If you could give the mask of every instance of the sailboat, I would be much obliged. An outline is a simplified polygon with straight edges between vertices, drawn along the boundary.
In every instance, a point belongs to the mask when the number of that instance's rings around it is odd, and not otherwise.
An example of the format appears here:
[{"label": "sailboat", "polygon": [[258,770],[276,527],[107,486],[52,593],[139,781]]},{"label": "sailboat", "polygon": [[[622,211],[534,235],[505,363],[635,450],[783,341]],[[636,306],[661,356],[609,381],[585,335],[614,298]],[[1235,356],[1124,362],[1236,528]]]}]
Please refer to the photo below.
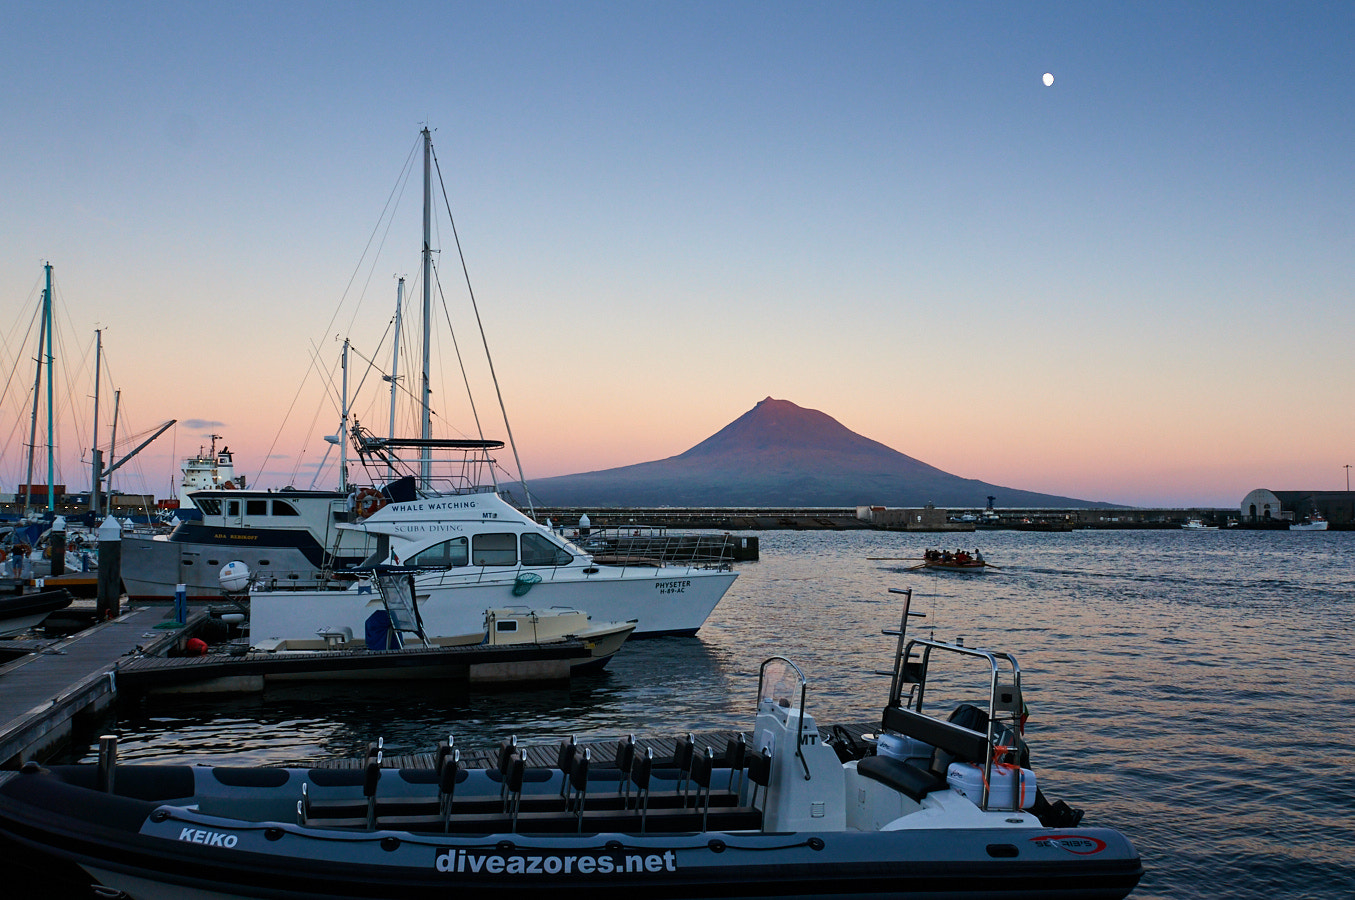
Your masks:
[{"label": "sailboat", "polygon": [[[480,629],[485,610],[529,602],[533,607],[572,606],[605,621],[638,620],[635,637],[697,632],[736,577],[727,564],[601,566],[591,555],[535,521],[496,492],[494,455],[506,443],[486,438],[445,439],[432,437],[430,395],[432,147],[430,130],[421,130],[424,160],[423,267],[423,352],[420,395],[420,437],[379,436],[349,418],[346,376],[338,445],[343,453],[350,444],[371,480],[366,488],[343,483],[339,491],[197,491],[190,496],[204,513],[201,524],[181,523],[170,536],[123,542],[123,577],[129,596],[171,596],[177,584],[185,584],[189,598],[220,598],[219,570],[237,562],[248,571],[251,640],[301,638],[331,626],[363,630],[372,594],[353,568],[400,567],[413,570],[420,608],[430,633],[459,635]],[[339,466],[346,479],[346,455]]]},{"label": "sailboat", "polygon": [[[40,327],[24,485],[16,495],[16,509],[24,519],[9,537],[8,555],[12,570],[23,572],[22,578],[44,577],[62,568],[77,571],[92,565],[93,559],[88,553],[77,553],[70,543],[64,567],[53,566],[50,549],[41,545],[50,539],[52,527],[60,514],[72,534],[72,544],[78,544],[82,539],[92,542],[92,530],[102,510],[103,485],[109,476],[172,426],[175,420],[164,423],[134,449],[115,462],[111,457],[114,449],[109,449],[109,465],[104,465],[104,452],[99,445],[99,421],[102,356],[102,331],[96,329],[94,385],[93,434],[88,510],[83,514],[69,507],[58,509],[58,501],[64,499],[65,490],[56,483],[56,431],[54,393],[53,312],[52,265],[45,262]],[[37,460],[39,416],[45,388],[47,474],[44,485],[34,485],[33,480]]]}]

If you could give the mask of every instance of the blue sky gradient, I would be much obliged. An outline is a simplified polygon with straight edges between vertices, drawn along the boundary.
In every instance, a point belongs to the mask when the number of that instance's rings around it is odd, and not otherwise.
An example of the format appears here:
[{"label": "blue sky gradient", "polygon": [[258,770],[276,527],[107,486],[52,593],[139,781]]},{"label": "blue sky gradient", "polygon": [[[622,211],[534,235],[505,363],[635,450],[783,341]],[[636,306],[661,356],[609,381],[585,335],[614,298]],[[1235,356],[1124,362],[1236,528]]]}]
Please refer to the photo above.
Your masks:
[{"label": "blue sky gradient", "polygon": [[[161,496],[206,432],[222,433],[259,484],[307,483],[335,421],[311,364],[332,368],[340,335],[374,359],[393,306],[395,273],[418,276],[418,172],[404,189],[376,264],[362,256],[423,123],[429,124],[528,479],[664,458],[684,451],[770,395],[829,413],[851,429],[955,474],[1050,493],[1152,506],[1234,506],[1252,487],[1342,489],[1352,444],[1352,175],[1355,7],[1347,3],[459,3],[19,4],[0,40],[0,222],[1,372],[32,366],[21,342],[45,259],[54,263],[72,360],[83,360],[99,324],[130,435],[170,418],[221,423],[198,431],[182,424],[128,470]],[[26,430],[22,376],[0,401],[0,491],[12,491]],[[459,278],[455,246],[445,225],[437,237],[444,290]],[[71,432],[63,433],[65,481],[85,484]],[[384,398],[368,386],[358,417],[384,422]],[[448,374],[441,413],[469,430]]]}]

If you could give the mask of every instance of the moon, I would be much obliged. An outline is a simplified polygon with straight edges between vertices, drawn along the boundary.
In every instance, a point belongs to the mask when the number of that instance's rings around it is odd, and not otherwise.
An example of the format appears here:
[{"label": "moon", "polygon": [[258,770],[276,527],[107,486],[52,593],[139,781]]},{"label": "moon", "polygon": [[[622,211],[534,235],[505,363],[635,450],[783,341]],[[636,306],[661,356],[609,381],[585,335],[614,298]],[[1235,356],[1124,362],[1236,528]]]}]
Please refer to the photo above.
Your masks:
[{"label": "moon", "polygon": [[1045,73],[1042,79],[1045,86],[1052,86],[1054,80],[1054,76],[1050,73]]}]

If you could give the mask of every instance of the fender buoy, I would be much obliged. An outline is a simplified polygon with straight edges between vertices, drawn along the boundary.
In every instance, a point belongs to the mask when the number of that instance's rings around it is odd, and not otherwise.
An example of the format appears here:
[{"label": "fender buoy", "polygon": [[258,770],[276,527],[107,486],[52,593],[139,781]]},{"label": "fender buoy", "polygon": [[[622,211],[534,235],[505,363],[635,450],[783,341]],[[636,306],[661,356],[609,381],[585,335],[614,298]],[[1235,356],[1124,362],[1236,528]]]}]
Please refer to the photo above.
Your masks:
[{"label": "fender buoy", "polygon": [[386,505],[386,499],[380,492],[374,489],[367,488],[360,491],[356,499],[356,510],[359,516],[365,518],[373,514]]}]

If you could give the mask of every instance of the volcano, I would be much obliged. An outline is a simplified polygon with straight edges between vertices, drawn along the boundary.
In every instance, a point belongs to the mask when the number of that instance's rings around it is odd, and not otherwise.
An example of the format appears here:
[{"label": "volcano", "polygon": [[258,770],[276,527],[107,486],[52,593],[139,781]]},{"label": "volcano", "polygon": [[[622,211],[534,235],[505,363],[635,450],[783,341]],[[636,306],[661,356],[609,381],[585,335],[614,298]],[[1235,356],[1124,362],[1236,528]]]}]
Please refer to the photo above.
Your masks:
[{"label": "volcano", "polygon": [[666,459],[592,472],[540,479],[531,483],[533,497],[541,505],[607,508],[674,506],[685,507],[847,507],[865,505],[919,508],[930,502],[942,507],[983,508],[991,495],[1001,507],[1068,508],[1111,505],[1005,487],[956,476],[851,431],[825,413],[768,397],[717,433],[683,453]]}]

